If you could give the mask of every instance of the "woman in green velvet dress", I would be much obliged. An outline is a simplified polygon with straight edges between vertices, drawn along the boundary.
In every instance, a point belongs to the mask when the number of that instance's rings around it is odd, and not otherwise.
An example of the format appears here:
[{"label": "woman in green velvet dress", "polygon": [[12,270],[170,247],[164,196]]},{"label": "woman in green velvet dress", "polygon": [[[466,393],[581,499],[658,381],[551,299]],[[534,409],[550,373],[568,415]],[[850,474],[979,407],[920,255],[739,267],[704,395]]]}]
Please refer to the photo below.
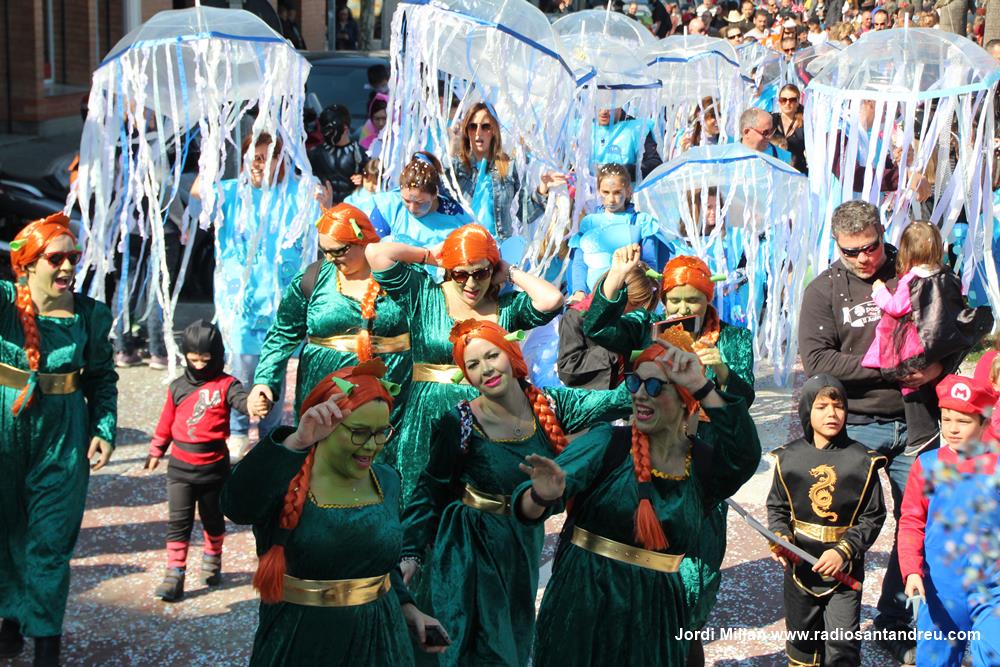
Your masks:
[{"label": "woman in green velvet dress", "polygon": [[[407,501],[427,463],[433,425],[438,418],[461,401],[473,399],[477,393],[453,363],[450,332],[456,322],[471,319],[492,321],[508,331],[533,328],[550,322],[563,306],[563,296],[554,285],[501,261],[495,240],[482,226],[470,223],[450,233],[439,253],[398,243],[369,244],[366,254],[377,281],[406,314],[411,338],[413,378],[399,435],[385,450],[385,461],[397,468],[403,478],[403,500]],[[445,282],[438,284],[420,264],[445,268]],[[504,283],[511,283],[520,290],[498,294]]]},{"label": "woman in green velvet dress", "polygon": [[[725,392],[742,397],[748,409],[754,402],[754,359],[751,331],[722,322],[711,303],[714,295],[714,286],[708,266],[696,257],[680,256],[668,261],[663,270],[661,293],[666,318],[693,317],[702,324],[694,336],[695,350],[709,377]],[[624,247],[615,252],[611,269],[604,281],[596,286],[592,303],[584,318],[583,333],[599,344],[615,352],[627,355],[633,350],[645,348],[650,342],[653,326],[660,316],[648,310],[638,309],[626,313],[627,297],[624,278],[641,259],[639,245]],[[703,542],[689,552],[682,566],[686,570],[697,570],[686,580],[702,582],[690,590],[692,606],[696,609],[690,629],[702,629],[715,602],[721,581],[720,568],[726,548],[727,505],[721,503],[708,511],[712,529],[703,532]],[[716,439],[712,425],[703,414],[697,428],[698,436],[711,444]],[[696,643],[692,649],[698,653],[702,647]]]},{"label": "woman in green velvet dress", "polygon": [[538,389],[527,382],[527,365],[513,336],[493,323],[469,319],[453,329],[454,361],[480,396],[445,413],[434,425],[429,461],[404,512],[403,576],[407,582],[428,549],[430,553],[418,601],[448,629],[454,645],[440,660],[441,665],[527,665],[533,633],[539,562],[544,539],[543,525],[525,526],[510,515],[510,494],[526,477],[517,467],[526,455],[540,453],[551,456],[565,449],[566,435],[628,415],[632,404],[627,390]]},{"label": "woman in green velvet dress", "polygon": [[[532,478],[516,490],[512,500],[518,518],[530,523],[542,520],[572,498],[572,540],[556,558],[537,619],[533,664],[542,667],[553,665],[611,665],[683,667],[688,661],[688,641],[678,634],[692,628],[689,590],[699,583],[687,581],[695,572],[681,570],[684,554],[699,543],[706,521],[705,512],[736,491],[756,471],[761,447],[743,398],[718,391],[706,377],[697,356],[673,347],[656,345],[644,351],[625,383],[633,394],[634,427],[625,428],[598,427],[573,442],[555,461],[538,455],[529,456],[522,468]],[[712,421],[716,439],[712,448],[685,433],[686,418],[700,407]]]},{"label": "woman in green velvet dress", "polygon": [[402,388],[394,404],[393,423],[397,424],[410,381],[411,367],[406,318],[397,303],[387,297],[374,278],[365,256],[365,247],[379,240],[368,218],[362,211],[348,204],[340,204],[324,211],[317,223],[320,250],[326,258],[296,276],[284,295],[275,318],[264,340],[248,404],[254,417],[266,414],[279,391],[289,358],[302,341],[307,341],[299,359],[296,384],[295,414],[307,391],[332,371],[370,359],[373,354],[383,359],[388,369],[387,378]]},{"label": "woman in green velvet dress", "polygon": [[322,380],[304,400],[298,428],[279,427],[255,446],[235,468],[222,493],[223,512],[234,522],[253,525],[260,561],[253,581],[262,598],[250,665],[375,665],[396,666],[413,664],[412,648],[407,633],[408,624],[426,651],[443,651],[444,646],[434,646],[434,636],[448,638],[437,622],[416,609],[398,571],[403,530],[399,518],[399,475],[390,467],[373,461],[392,432],[389,417],[394,386],[382,381],[385,363],[377,360],[342,369]]},{"label": "woman in green velvet dress", "polygon": [[[23,649],[23,635],[35,638],[35,665],[54,665],[59,663],[60,640],[69,587],[71,557],[83,518],[90,468],[98,470],[108,462],[113,450],[117,409],[117,379],[109,335],[112,318],[107,306],[72,291],[75,267],[81,256],[65,216],[60,213],[27,225],[11,244],[11,260],[18,285],[0,281],[0,618],[0,659],[14,657]],[[99,460],[91,467],[87,462],[99,453]]]}]

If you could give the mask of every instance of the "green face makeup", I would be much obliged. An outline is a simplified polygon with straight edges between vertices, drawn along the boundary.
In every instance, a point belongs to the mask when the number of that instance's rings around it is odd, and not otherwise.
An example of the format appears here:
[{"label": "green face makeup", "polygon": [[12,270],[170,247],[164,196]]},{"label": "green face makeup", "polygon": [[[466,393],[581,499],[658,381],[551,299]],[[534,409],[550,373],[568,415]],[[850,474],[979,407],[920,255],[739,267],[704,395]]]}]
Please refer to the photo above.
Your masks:
[{"label": "green face makeup", "polygon": [[[362,479],[368,476],[375,457],[384,447],[384,442],[378,442],[381,438],[379,434],[390,428],[388,404],[382,401],[371,401],[357,408],[325,439],[319,443],[317,453],[338,476],[348,481]],[[359,445],[354,441],[360,441],[366,433],[371,435]]]}]

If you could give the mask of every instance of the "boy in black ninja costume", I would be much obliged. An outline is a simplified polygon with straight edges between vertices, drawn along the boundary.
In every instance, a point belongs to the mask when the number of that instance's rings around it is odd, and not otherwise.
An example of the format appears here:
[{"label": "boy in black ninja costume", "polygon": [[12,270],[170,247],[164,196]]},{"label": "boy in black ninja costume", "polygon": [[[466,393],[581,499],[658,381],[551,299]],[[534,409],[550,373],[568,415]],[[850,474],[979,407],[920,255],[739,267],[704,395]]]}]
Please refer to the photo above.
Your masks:
[{"label": "boy in black ninja costume", "polygon": [[839,569],[860,582],[864,577],[864,553],[875,543],[886,514],[878,473],[886,459],[847,437],[845,429],[847,404],[845,387],[832,376],[820,374],[810,378],[802,388],[799,410],[804,436],[774,450],[775,464],[773,482],[767,501],[769,529],[818,558],[815,567],[804,562],[790,566],[783,556],[771,555],[785,567],[784,602],[787,630],[809,633],[807,637],[797,636],[785,642],[789,665],[836,665],[855,666],[860,664],[860,640],[842,638],[820,641],[819,631],[859,631],[861,594],[837,582],[831,575]]}]

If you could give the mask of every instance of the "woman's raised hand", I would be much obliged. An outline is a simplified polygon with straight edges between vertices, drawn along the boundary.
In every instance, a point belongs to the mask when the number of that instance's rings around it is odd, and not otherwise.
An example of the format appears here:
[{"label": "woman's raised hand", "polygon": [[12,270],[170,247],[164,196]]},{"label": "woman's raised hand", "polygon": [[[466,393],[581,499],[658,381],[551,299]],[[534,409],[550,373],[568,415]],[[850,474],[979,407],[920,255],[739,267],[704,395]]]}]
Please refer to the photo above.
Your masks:
[{"label": "woman's raised hand", "polygon": [[660,345],[666,350],[665,354],[658,357],[657,361],[664,364],[666,368],[667,379],[693,392],[697,391],[705,385],[706,379],[703,366],[697,354],[686,352],[662,340],[654,340],[655,343]]},{"label": "woman's raised hand", "polygon": [[608,299],[616,298],[618,291],[625,285],[626,279],[630,272],[636,268],[641,260],[641,248],[637,243],[618,248],[613,254],[611,266],[604,280],[603,294]]},{"label": "woman's raised hand", "polygon": [[519,464],[520,470],[530,476],[535,494],[545,500],[555,500],[561,497],[565,491],[565,473],[560,466],[551,459],[535,454],[524,457],[526,462]]},{"label": "woman's raised hand", "polygon": [[296,450],[304,450],[329,436],[333,431],[352,411],[348,408],[340,408],[336,402],[344,398],[344,394],[338,391],[327,400],[308,409],[301,417],[296,431],[286,438],[283,444],[286,448]]}]

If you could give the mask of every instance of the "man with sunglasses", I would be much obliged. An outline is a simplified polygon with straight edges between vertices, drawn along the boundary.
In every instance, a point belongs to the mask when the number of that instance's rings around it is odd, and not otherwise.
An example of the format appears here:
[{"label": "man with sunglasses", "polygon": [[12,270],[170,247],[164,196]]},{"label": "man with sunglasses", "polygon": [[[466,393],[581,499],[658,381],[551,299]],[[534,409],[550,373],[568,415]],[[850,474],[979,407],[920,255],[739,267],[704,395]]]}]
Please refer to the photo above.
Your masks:
[{"label": "man with sunglasses", "polygon": [[788,151],[772,144],[771,139],[775,131],[773,120],[770,114],[764,110],[756,107],[752,107],[742,113],[739,125],[740,129],[741,143],[749,149],[767,154],[790,165],[792,164],[792,156]]},{"label": "man with sunglasses", "polygon": [[[886,456],[895,519],[899,519],[901,502],[910,468],[918,452],[908,452],[902,397],[898,383],[883,379],[879,370],[861,367],[861,360],[874,338],[881,311],[872,299],[872,284],[878,280],[887,282],[896,278],[895,262],[896,249],[883,241],[884,230],[876,206],[854,199],[835,208],[832,220],[833,238],[841,257],[808,285],[803,296],[799,329],[799,349],[805,373],[810,376],[823,372],[837,378],[845,387],[848,399],[847,429],[849,437]],[[907,629],[912,617],[904,604],[903,584],[894,543],[884,578],[875,624],[878,629]],[[882,645],[897,660],[911,664],[915,656],[915,643],[908,640],[882,640]],[[923,371],[907,377],[904,383],[915,388],[934,380],[942,373],[941,363],[935,363]]]}]

